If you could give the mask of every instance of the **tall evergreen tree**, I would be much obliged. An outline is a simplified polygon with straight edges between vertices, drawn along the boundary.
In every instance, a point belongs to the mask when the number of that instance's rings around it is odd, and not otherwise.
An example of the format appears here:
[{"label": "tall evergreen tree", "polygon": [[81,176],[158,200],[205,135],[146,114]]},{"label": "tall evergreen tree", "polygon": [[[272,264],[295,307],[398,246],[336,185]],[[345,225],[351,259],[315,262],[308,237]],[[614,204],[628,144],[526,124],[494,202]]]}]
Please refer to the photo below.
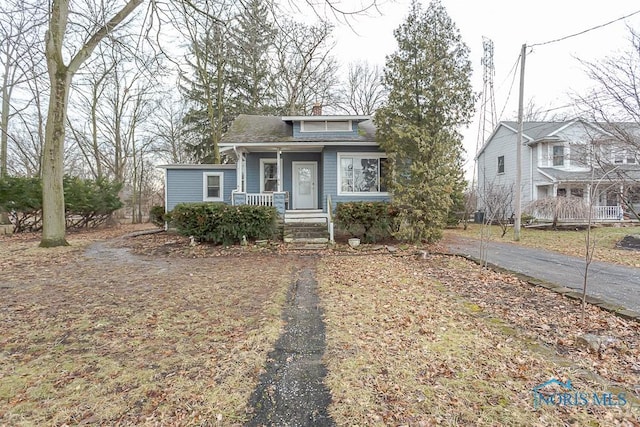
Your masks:
[{"label": "tall evergreen tree", "polygon": [[462,137],[458,128],[470,122],[473,112],[475,98],[470,80],[472,70],[467,46],[462,41],[458,30],[439,0],[432,1],[426,11],[414,0],[407,19],[394,33],[399,50],[387,57],[383,82],[389,93],[387,102],[375,115],[379,142],[389,155],[389,190],[400,211],[401,227],[399,238],[432,241],[439,239],[457,192],[461,190],[462,151]]},{"label": "tall evergreen tree", "polygon": [[249,0],[247,4],[243,3],[236,17],[237,22],[231,32],[231,45],[232,55],[230,59],[231,65],[232,94],[236,107],[237,113],[256,114],[263,114],[272,110],[274,102],[274,93],[272,85],[274,77],[273,69],[270,55],[273,50],[277,30],[271,17],[269,4],[264,0]]},{"label": "tall evergreen tree", "polygon": [[187,83],[182,87],[184,95],[191,107],[183,119],[189,133],[193,135],[192,143],[188,144],[188,149],[193,157],[204,163],[220,163],[219,142],[234,116],[232,112],[229,100],[230,84],[230,64],[229,31],[222,22],[214,22],[201,36],[192,41],[189,63],[191,74],[183,74],[182,79]]}]

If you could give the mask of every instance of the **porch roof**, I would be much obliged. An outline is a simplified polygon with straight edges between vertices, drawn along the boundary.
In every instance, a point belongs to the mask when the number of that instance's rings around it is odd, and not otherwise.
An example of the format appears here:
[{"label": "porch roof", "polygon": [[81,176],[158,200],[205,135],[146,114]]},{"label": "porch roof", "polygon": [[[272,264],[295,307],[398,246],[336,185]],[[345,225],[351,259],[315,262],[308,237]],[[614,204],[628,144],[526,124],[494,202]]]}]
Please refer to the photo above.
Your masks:
[{"label": "porch roof", "polygon": [[623,181],[635,181],[640,183],[640,166],[626,165],[615,168],[609,168],[606,170],[600,168],[596,169],[592,177],[591,170],[579,171],[571,171],[548,167],[538,168],[540,172],[552,178],[557,182],[582,182],[587,183],[593,180],[607,179]]}]

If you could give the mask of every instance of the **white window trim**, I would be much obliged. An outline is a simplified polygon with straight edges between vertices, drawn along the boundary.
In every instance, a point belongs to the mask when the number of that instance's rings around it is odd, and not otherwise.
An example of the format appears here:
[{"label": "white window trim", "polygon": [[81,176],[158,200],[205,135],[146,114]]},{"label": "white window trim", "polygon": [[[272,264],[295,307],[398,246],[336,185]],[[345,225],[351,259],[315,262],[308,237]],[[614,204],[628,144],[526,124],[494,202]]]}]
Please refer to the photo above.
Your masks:
[{"label": "white window trim", "polygon": [[[559,168],[566,168],[570,166],[569,163],[569,151],[568,147],[563,144],[552,144],[550,150],[550,167]],[[563,158],[563,164],[561,165],[556,165],[554,164],[555,160],[554,149],[556,147],[562,147],[563,149],[562,160]]]},{"label": "white window trim", "polygon": [[353,125],[352,120],[338,120],[338,122],[348,122],[348,129],[336,129],[328,130],[327,128],[329,120],[320,121],[312,120],[308,121],[316,123],[320,122],[324,123],[324,130],[319,131],[317,130],[313,130],[309,131],[305,130],[305,122],[303,119],[300,123],[300,132],[303,133],[307,132],[308,133],[320,133],[337,132],[341,132],[348,133],[353,132]]},{"label": "white window trim", "polygon": [[[203,201],[221,202],[224,201],[224,172],[203,172]],[[208,197],[208,176],[219,176],[220,193],[220,197]]]},{"label": "white window trim", "polygon": [[364,197],[368,196],[371,197],[388,196],[389,192],[343,192],[341,184],[342,175],[341,164],[341,159],[344,157],[376,158],[380,159],[388,157],[386,153],[372,152],[337,152],[337,195],[342,196],[353,196]]},{"label": "white window trim", "polygon": [[[265,185],[264,174],[264,165],[267,164],[276,164],[277,166],[277,172],[281,165],[277,165],[277,159],[275,158],[260,158],[260,193],[265,193],[264,188],[265,188],[264,183]],[[277,173],[276,180],[277,181],[279,175],[280,175],[278,171]]]}]

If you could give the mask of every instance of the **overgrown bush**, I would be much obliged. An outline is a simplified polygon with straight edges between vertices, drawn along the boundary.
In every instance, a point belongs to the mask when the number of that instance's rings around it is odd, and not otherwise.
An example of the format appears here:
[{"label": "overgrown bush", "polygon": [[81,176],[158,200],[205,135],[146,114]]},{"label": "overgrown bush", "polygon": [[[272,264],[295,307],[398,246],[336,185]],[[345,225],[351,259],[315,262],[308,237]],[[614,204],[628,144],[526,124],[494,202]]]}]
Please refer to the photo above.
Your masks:
[{"label": "overgrown bush", "polygon": [[39,231],[42,226],[41,218],[42,200],[42,187],[40,178],[16,177],[6,177],[0,180],[0,206],[8,215],[10,221],[14,227],[14,232],[33,231]]},{"label": "overgrown bush", "polygon": [[242,205],[244,206],[232,206],[221,203],[183,203],[176,206],[171,212],[171,222],[180,234],[187,236],[193,236],[196,240],[225,244],[239,243],[245,238],[249,240],[266,239],[272,238],[275,233],[276,225],[277,211],[272,207]]},{"label": "overgrown bush", "polygon": [[93,180],[83,179],[76,177],[64,177],[64,183],[65,205],[67,228],[83,228],[96,227],[105,223],[110,219],[112,213],[123,206],[118,196],[122,184],[103,179]]},{"label": "overgrown bush", "polygon": [[370,243],[382,239],[391,237],[396,225],[395,222],[397,214],[397,210],[389,203],[385,202],[344,202],[337,204],[335,214],[337,225],[354,236],[360,238],[365,242]]},{"label": "overgrown bush", "polygon": [[165,207],[163,206],[156,205],[151,207],[149,215],[150,215],[150,221],[155,225],[159,227],[163,227],[166,220],[165,215]]},{"label": "overgrown bush", "polygon": [[[87,180],[74,177],[64,177],[64,183],[66,223],[67,228],[95,227],[103,224],[111,218],[111,214],[123,205],[117,197],[122,185],[105,180]],[[16,177],[6,177],[0,181],[0,207],[7,212],[10,220],[14,227],[14,232],[39,231],[42,227],[42,186],[40,178]]]}]

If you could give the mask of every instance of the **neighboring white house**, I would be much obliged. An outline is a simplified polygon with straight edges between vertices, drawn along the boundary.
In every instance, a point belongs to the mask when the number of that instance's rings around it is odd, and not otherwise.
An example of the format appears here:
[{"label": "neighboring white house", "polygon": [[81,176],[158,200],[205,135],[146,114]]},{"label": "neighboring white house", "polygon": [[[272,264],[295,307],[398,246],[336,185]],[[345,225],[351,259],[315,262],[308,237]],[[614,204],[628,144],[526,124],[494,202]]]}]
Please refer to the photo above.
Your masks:
[{"label": "neighboring white house", "polygon": [[[524,210],[534,201],[548,197],[569,196],[579,197],[588,203],[593,193],[594,216],[596,220],[618,220],[623,218],[623,211],[637,211],[640,206],[640,170],[638,151],[631,148],[634,144],[617,143],[614,135],[598,125],[575,119],[561,122],[524,122],[523,127],[523,139],[521,169],[521,184],[522,206]],[[517,122],[504,121],[499,124],[477,155],[477,178],[480,210],[483,206],[483,194],[492,191],[513,191],[516,182]]]}]

